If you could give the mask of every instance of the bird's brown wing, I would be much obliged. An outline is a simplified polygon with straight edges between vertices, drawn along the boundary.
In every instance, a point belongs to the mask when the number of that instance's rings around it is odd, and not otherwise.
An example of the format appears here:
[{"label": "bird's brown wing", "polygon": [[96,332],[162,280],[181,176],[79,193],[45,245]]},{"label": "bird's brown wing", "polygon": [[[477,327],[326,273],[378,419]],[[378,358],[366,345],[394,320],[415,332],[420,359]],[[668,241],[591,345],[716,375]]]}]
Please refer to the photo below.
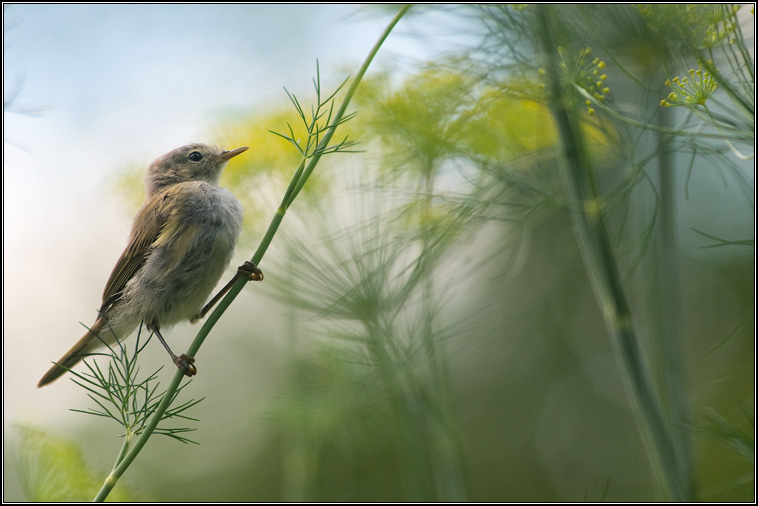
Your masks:
[{"label": "bird's brown wing", "polygon": [[134,222],[127,246],[115,266],[106,284],[103,294],[103,301],[100,312],[104,311],[120,298],[127,283],[144,264],[154,244],[159,237],[169,217],[169,202],[172,197],[171,192],[162,192],[147,200],[139,211]]}]

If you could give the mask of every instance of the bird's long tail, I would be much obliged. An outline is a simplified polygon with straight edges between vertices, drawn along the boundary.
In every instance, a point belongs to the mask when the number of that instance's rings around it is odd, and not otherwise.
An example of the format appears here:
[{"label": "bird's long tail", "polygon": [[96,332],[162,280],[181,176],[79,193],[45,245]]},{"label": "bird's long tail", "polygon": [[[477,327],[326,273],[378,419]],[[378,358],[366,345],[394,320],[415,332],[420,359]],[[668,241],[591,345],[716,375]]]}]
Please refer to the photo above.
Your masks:
[{"label": "bird's long tail", "polygon": [[38,388],[45,386],[53,382],[72,368],[90,353],[104,344],[97,336],[106,326],[102,318],[98,318],[95,323],[79,341],[46,372],[37,384]]}]

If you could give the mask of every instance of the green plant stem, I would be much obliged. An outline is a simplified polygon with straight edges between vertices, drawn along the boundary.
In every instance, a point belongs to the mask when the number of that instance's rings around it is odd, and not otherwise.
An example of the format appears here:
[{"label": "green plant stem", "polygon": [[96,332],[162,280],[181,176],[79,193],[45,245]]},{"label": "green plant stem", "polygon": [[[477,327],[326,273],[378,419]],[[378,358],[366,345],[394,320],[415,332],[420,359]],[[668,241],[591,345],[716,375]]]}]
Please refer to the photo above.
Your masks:
[{"label": "green plant stem", "polygon": [[[429,435],[429,448],[426,452],[433,456],[432,468],[434,477],[434,492],[436,500],[462,502],[466,500],[465,474],[462,467],[463,455],[456,425],[452,420],[447,364],[444,353],[438,350],[435,342],[433,301],[436,297],[431,265],[424,269],[422,308],[424,324],[422,334],[429,369],[430,385],[429,403],[435,403],[430,413],[426,413],[423,422]],[[431,162],[425,171],[422,207],[427,227],[431,225],[430,220],[435,179],[435,168]],[[425,256],[434,246],[429,232],[425,231],[422,238],[422,250],[419,256]]]},{"label": "green plant stem", "polygon": [[[98,502],[104,501],[123,473],[129,467],[146,443],[169,407],[184,376],[183,371],[177,370],[157,409],[137,440],[125,455],[121,451],[117,464],[105,481],[100,491],[94,500]],[[312,157],[306,166],[304,160],[297,169],[284,197],[251,261],[256,264],[260,263],[278,228],[287,210],[301,189],[319,161],[320,155]],[[384,42],[395,26],[411,6],[403,5],[381,35],[362,64],[331,123],[335,127],[327,128],[320,145],[326,147],[340,122],[362,78]],[[245,278],[240,278],[216,307],[200,330],[187,352],[187,356],[194,357],[212,328],[239,293],[247,282]]]},{"label": "green plant stem", "polygon": [[[692,130],[692,131],[668,127],[664,127],[649,123],[636,120],[627,115],[621,113],[593,97],[582,88],[575,85],[575,90],[582,95],[584,99],[589,100],[593,103],[593,108],[600,110],[612,117],[632,126],[660,133],[674,136],[687,137],[702,139],[727,140],[726,128],[721,127],[722,131],[712,132],[700,130]],[[752,137],[748,130],[736,128],[729,129],[729,136],[737,141],[744,142],[751,141]],[[693,111],[697,111],[696,107]]]},{"label": "green plant stem", "polygon": [[[340,106],[335,114],[332,124],[337,125],[340,123],[351,100],[368,68],[384,42],[395,26],[411,7],[409,3],[400,8],[383,33],[374,45],[364,61],[352,82]],[[287,207],[300,191],[320,159],[320,154],[311,159],[303,174],[303,176],[297,183]],[[334,128],[328,128],[322,140],[321,145],[325,147],[328,145],[334,132]]]},{"label": "green plant stem", "polygon": [[631,312],[623,290],[618,269],[606,228],[602,202],[596,184],[572,98],[564,95],[560,87],[559,66],[555,55],[557,44],[553,37],[557,28],[553,20],[552,6],[538,4],[535,8],[536,33],[547,79],[547,93],[549,104],[556,122],[562,146],[564,179],[570,203],[582,207],[570,213],[576,227],[586,269],[591,279],[596,298],[602,310],[621,368],[629,396],[651,459],[671,500],[686,501],[691,499],[688,487],[684,484],[674,441],[643,358],[632,322]]},{"label": "green plant stem", "polygon": [[[676,259],[676,202],[675,163],[668,135],[658,134],[658,177],[660,202],[659,211],[659,224],[657,228],[656,255],[656,271],[653,277],[658,284],[651,299],[655,306],[653,320],[659,323],[660,333],[653,337],[656,348],[653,355],[659,357],[659,365],[658,370],[662,385],[664,404],[667,409],[669,423],[673,425],[672,434],[677,450],[682,488],[692,496],[692,473],[690,467],[690,448],[689,435],[687,431],[675,428],[687,420],[688,411],[682,386],[685,382],[684,363],[684,345],[681,333],[681,300],[679,289],[678,265]],[[660,126],[667,126],[670,122],[671,110],[662,106],[658,111],[658,122]]]},{"label": "green plant stem", "polygon": [[123,443],[115,462],[114,467],[110,474],[106,479],[104,483],[93,502],[103,502],[115,485],[118,480],[118,476],[113,475],[116,471],[116,470],[123,461],[128,451],[133,435],[132,431],[127,431],[127,433],[124,437]]}]

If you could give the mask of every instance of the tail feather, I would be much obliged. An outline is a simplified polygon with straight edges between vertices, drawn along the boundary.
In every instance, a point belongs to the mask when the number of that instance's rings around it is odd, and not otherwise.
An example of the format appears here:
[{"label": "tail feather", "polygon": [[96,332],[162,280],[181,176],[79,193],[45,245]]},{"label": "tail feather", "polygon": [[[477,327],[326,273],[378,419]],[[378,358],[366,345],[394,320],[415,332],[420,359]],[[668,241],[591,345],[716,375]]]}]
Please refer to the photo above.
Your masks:
[{"label": "tail feather", "polygon": [[91,352],[100,347],[102,343],[96,334],[101,331],[104,326],[102,319],[98,319],[95,323],[79,341],[45,373],[38,383],[36,388],[40,388],[53,382],[77,364]]}]

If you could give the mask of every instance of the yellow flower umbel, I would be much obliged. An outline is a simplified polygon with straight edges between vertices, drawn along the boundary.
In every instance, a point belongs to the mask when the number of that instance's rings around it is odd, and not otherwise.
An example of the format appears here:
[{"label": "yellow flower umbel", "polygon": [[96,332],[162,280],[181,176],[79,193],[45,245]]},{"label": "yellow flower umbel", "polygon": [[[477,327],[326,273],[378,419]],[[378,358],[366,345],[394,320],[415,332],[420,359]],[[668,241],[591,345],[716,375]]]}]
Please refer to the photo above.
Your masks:
[{"label": "yellow flower umbel", "polygon": [[[576,55],[568,55],[564,48],[559,47],[558,51],[561,58],[560,67],[563,73],[564,83],[570,86],[574,85],[579,86],[598,101],[602,102],[611,91],[606,82],[608,76],[602,71],[605,69],[606,63],[598,58],[589,59],[592,50],[589,46],[581,50]],[[586,101],[588,113],[591,115],[595,112],[591,105],[591,100]]]},{"label": "yellow flower umbel", "polygon": [[[714,92],[717,87],[717,84],[710,73],[703,69],[702,63],[698,62],[699,70],[689,69],[689,75],[682,78],[674,77],[673,80],[666,80],[665,84],[673,90],[665,99],[661,100],[660,105],[665,107],[678,106],[695,106],[699,105],[704,106],[707,100]],[[707,65],[712,67],[714,62],[708,61]]]}]

